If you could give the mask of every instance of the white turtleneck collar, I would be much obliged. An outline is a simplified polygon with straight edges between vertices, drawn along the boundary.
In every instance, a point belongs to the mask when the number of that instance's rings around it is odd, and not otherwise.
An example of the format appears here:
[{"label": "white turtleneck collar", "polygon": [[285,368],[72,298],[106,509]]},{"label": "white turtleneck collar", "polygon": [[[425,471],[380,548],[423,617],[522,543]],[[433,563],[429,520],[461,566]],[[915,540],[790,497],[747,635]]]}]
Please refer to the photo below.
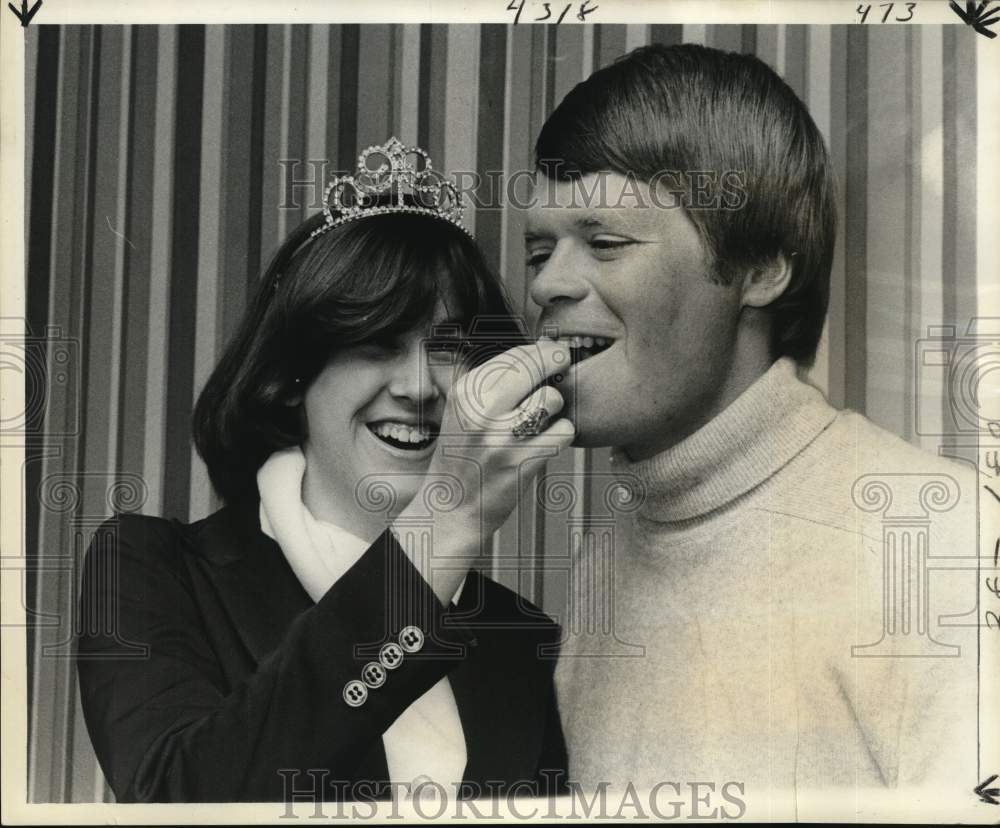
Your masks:
[{"label": "white turtleneck collar", "polygon": [[797,378],[797,363],[785,357],[778,360],[724,410],[701,428],[677,444],[650,458],[633,462],[618,448],[612,452],[612,464],[617,472],[635,476],[645,488],[645,501],[639,512],[645,517],[664,522],[690,520],[716,510],[763,483],[797,455],[833,421],[837,414],[819,390]]}]

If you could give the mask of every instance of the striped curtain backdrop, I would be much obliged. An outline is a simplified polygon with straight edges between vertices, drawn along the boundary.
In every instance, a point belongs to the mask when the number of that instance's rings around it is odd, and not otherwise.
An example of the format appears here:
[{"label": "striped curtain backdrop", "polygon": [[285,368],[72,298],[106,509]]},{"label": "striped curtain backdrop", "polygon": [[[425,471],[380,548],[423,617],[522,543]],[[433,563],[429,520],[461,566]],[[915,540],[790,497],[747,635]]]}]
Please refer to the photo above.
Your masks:
[{"label": "striped curtain backdrop", "polygon": [[[930,325],[964,325],[975,313],[976,100],[974,43],[958,27],[702,26],[672,25],[522,26],[363,25],[56,27],[35,24],[27,30],[27,177],[28,323],[45,370],[43,385],[28,392],[44,410],[44,438],[28,448],[25,467],[28,550],[37,564],[29,582],[29,802],[85,802],[111,799],[85,734],[69,645],[78,562],[94,528],[114,507],[188,519],[204,517],[218,506],[188,435],[193,402],[242,312],[263,264],[287,231],[317,208],[310,181],[325,159],[327,173],[352,169],[359,150],[392,134],[427,149],[439,168],[480,172],[531,169],[533,139],[556,102],[588,73],[641,44],[693,42],[757,54],[782,74],[808,105],[828,141],[838,177],[841,226],[834,268],[830,318],[812,378],[837,406],[853,407],[907,440],[933,448],[937,442],[917,432],[916,410],[943,411],[942,388],[919,380],[915,346]],[[543,512],[532,489],[496,541],[492,574],[561,617],[565,607],[566,516]],[[471,205],[466,219],[519,306],[527,305],[520,213]],[[600,520],[607,452],[575,450],[550,463],[549,472],[576,487],[567,511],[576,521]]]}]

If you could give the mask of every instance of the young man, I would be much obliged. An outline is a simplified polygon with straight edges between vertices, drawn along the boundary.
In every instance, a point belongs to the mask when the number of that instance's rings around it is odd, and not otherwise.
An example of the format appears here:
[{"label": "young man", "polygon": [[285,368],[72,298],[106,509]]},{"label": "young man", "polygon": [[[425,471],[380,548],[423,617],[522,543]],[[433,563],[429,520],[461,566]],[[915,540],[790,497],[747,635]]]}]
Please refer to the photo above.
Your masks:
[{"label": "young man", "polygon": [[580,556],[587,573],[614,571],[600,583],[580,578],[584,590],[612,590],[612,594],[572,596],[570,608],[603,608],[611,633],[569,636],[556,674],[573,778],[583,784],[743,783],[748,805],[762,798],[795,806],[793,789],[845,786],[953,785],[966,794],[976,783],[976,636],[974,572],[927,573],[927,557],[975,555],[975,478],[962,465],[917,450],[854,412],[835,410],[799,373],[813,362],[826,311],[835,232],[834,187],[825,143],[803,104],[772,70],[755,58],[688,45],[640,48],[576,86],[549,117],[536,144],[539,183],[525,233],[532,299],[541,309],[540,332],[581,337],[578,361],[559,385],[580,446],[614,446],[614,465],[642,502],[619,522],[610,570]]}]

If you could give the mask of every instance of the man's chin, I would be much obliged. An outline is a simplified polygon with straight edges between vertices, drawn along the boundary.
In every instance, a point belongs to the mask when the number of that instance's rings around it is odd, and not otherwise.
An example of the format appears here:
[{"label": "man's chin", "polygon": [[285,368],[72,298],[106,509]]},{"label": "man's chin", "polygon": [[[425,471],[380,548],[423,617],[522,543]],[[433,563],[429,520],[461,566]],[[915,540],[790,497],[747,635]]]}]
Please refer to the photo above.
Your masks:
[{"label": "man's chin", "polygon": [[599,423],[592,423],[588,424],[585,420],[581,423],[574,420],[575,435],[572,445],[578,448],[589,448],[593,449],[620,445],[623,440],[628,439],[626,434],[618,434],[608,429]]}]

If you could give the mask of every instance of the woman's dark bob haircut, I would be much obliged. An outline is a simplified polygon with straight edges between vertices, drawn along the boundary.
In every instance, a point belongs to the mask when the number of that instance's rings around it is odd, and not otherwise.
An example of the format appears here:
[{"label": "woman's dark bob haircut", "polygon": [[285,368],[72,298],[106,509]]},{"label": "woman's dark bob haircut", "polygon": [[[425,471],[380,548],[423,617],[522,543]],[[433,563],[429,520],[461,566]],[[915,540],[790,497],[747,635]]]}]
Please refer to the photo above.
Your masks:
[{"label": "woman's dark bob haircut", "polygon": [[257,497],[256,472],[272,452],[301,443],[306,436],[303,416],[295,404],[337,350],[372,341],[388,342],[430,321],[439,297],[447,305],[450,317],[462,323],[454,344],[459,351],[473,321],[480,336],[486,330],[489,341],[464,355],[468,364],[476,364],[523,339],[500,282],[489,267],[477,245],[461,230],[443,219],[412,213],[389,213],[349,221],[309,241],[310,234],[324,222],[322,212],[302,223],[282,244],[260,280],[259,287],[238,328],[201,393],[193,417],[193,438],[217,492],[227,504]]},{"label": "woman's dark bob haircut", "polygon": [[814,121],[790,87],[767,65],[755,57],[687,44],[672,46],[655,45],[638,48],[590,76],[567,95],[545,123],[536,144],[536,166],[548,178],[565,180],[595,172],[611,171],[645,181],[679,180],[688,182],[679,202],[698,230],[713,261],[714,277],[723,284],[785,256],[792,265],[791,280],[783,295],[770,305],[772,358],[788,355],[805,366],[813,362],[826,314],[836,228],[834,185],[827,149]]}]

